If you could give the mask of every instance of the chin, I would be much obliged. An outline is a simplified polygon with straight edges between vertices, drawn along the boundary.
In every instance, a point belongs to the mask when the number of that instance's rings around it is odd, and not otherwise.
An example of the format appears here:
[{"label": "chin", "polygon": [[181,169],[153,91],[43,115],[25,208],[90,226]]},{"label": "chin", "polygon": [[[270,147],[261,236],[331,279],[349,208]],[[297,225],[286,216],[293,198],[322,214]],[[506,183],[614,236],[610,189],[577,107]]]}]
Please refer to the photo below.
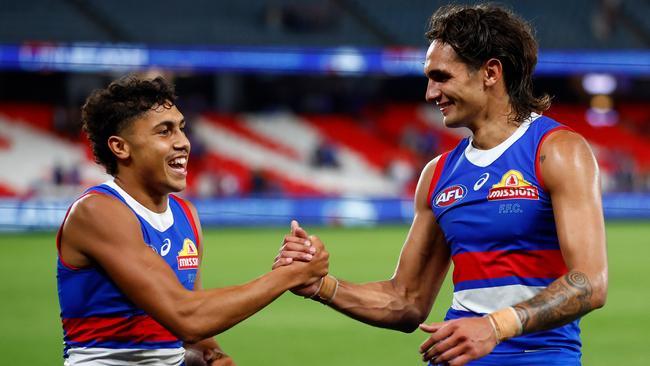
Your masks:
[{"label": "chin", "polygon": [[461,127],[461,126],[458,121],[452,118],[444,117],[443,122],[446,128],[454,128]]},{"label": "chin", "polygon": [[463,119],[450,117],[446,116],[443,120],[445,127],[450,128],[457,128],[468,127],[469,125],[468,121]]},{"label": "chin", "polygon": [[169,194],[170,193],[176,193],[185,190],[187,183],[185,179],[181,180],[179,179],[175,179],[168,177],[165,183],[165,187]]},{"label": "chin", "polygon": [[177,182],[170,185],[172,192],[180,192],[184,190],[187,186],[186,181],[181,182],[183,183],[177,183]]}]

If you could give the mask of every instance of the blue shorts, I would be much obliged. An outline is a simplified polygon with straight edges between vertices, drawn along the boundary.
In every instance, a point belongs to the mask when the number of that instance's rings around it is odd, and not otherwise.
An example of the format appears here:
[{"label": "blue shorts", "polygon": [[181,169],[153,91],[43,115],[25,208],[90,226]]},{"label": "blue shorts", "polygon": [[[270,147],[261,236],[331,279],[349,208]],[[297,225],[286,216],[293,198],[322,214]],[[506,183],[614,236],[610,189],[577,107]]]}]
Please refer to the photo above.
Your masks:
[{"label": "blue shorts", "polygon": [[[467,363],[466,366],[518,366],[522,365],[531,366],[581,366],[580,356],[573,352],[560,349],[544,349],[531,352],[503,353],[492,353],[480,359]],[[434,364],[430,363],[429,366],[444,366],[441,364]]]}]

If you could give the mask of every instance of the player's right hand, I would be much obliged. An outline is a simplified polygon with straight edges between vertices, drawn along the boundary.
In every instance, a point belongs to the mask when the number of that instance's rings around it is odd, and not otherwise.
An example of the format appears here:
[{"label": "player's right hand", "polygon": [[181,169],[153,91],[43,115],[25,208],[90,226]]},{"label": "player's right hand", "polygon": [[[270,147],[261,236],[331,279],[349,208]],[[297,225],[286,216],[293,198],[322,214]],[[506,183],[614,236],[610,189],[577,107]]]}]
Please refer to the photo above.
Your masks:
[{"label": "player's right hand", "polygon": [[272,267],[273,269],[291,264],[295,260],[306,262],[311,261],[316,251],[308,237],[307,232],[302,228],[301,228],[296,220],[292,220],[291,225],[291,230],[289,234],[285,236],[281,247],[278,254],[275,258],[274,263]]},{"label": "player's right hand", "polygon": [[[272,267],[274,269],[294,263],[294,261],[305,262],[310,262],[318,252],[322,252],[328,261],[329,254],[320,240],[316,237],[310,238],[305,230],[299,224],[296,220],[292,220],[290,234],[286,235],[282,245]],[[306,282],[305,285],[296,287],[290,290],[295,294],[305,297],[309,297],[316,293],[322,279],[327,273],[326,271],[325,274],[318,278],[313,282]],[[314,240],[318,240],[318,245],[311,245]]]},{"label": "player's right hand", "polygon": [[[308,288],[319,285],[321,279],[327,275],[329,271],[329,255],[322,242],[317,236],[312,235],[308,238],[315,249],[315,253],[310,261],[306,263],[297,261],[292,265],[297,266],[304,266],[303,274],[307,275],[302,284],[306,286],[299,286],[298,289]],[[315,291],[307,292],[309,291],[300,291],[300,295],[306,292],[311,296],[317,289],[316,287]]]}]

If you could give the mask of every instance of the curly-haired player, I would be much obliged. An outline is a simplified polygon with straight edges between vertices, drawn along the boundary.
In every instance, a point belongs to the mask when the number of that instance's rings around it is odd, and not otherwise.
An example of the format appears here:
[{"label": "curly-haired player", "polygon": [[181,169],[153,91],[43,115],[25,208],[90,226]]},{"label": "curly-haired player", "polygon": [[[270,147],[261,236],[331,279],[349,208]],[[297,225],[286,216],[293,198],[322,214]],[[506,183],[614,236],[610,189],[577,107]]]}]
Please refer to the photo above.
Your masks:
[{"label": "curly-haired player", "polygon": [[[243,285],[209,290],[201,288],[200,269],[203,249],[200,223],[195,208],[188,202],[171,194],[185,189],[190,144],[184,133],[185,120],[176,106],[173,87],[160,78],[150,80],[129,76],[111,83],[107,88],[94,91],[88,98],[82,110],[83,125],[91,143],[96,160],[115,179],[91,188],[71,206],[57,236],[58,257],[57,277],[65,346],[64,365],[115,365],[138,364],[176,365],[203,363],[200,356],[211,366],[234,364],[211,337],[246,319],[292,287],[314,281],[327,273],[327,254],[316,237],[312,238],[312,263],[297,263],[280,271],[273,271]],[[185,360],[184,344],[192,349]]]}]

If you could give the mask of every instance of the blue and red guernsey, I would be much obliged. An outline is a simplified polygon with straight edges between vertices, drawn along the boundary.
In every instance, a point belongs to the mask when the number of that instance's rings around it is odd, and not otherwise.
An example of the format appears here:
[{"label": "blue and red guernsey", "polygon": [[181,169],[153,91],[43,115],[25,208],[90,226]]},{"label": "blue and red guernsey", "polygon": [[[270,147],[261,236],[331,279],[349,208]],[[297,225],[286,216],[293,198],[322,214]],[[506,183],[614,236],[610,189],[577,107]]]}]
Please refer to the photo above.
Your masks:
[{"label": "blue and red guernsey", "polygon": [[[179,365],[183,362],[184,350],[179,339],[128,299],[104,271],[99,267],[76,268],[66,264],[59,254],[57,265],[57,280],[65,347],[64,356],[66,365],[83,365],[98,362],[103,365],[134,363],[154,360],[161,365]],[[197,228],[187,205],[182,199],[170,195],[166,212],[159,214],[148,210],[111,181],[87,190],[85,194],[102,194],[115,197],[131,208],[141,224],[143,241],[170,266],[183,286],[189,290],[193,290],[199,264]],[[57,238],[57,247],[60,251],[61,229]],[[134,267],[133,271],[142,270]]]},{"label": "blue and red guernsey", "polygon": [[[479,150],[473,147],[470,138],[463,139],[456,148],[441,156],[435,169],[429,192],[429,203],[450,247],[454,269],[453,273],[454,297],[446,319],[480,316],[531,298],[567,272],[559,245],[550,197],[541,178],[539,168],[539,150],[545,138],[555,131],[568,128],[545,116],[534,115],[519,127],[513,135],[499,145],[489,150]],[[547,349],[561,349],[581,355],[578,320],[561,327],[513,338],[498,345],[493,352],[520,352]]]}]

